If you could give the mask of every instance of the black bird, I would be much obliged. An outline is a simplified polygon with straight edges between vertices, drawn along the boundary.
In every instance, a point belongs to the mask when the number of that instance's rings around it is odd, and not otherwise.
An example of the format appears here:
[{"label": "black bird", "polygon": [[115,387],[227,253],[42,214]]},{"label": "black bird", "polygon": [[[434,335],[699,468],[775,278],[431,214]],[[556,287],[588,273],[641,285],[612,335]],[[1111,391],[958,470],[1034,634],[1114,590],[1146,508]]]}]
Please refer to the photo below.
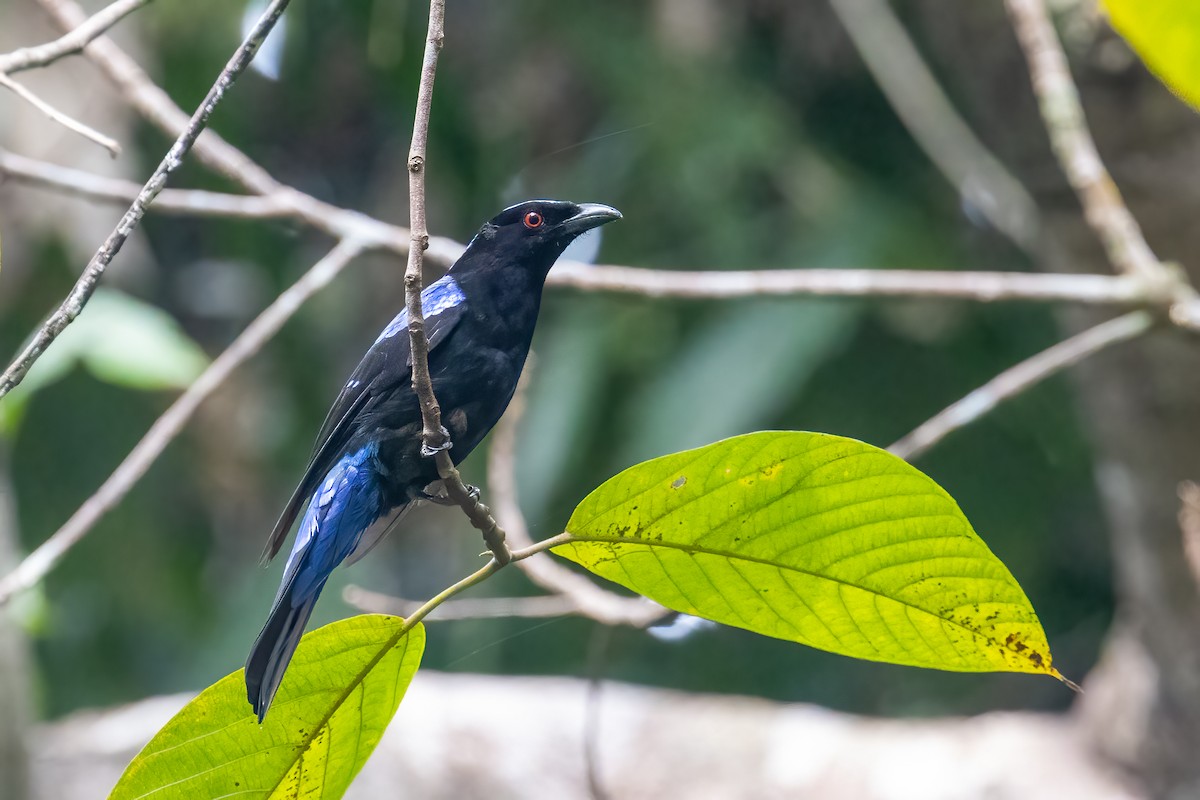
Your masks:
[{"label": "black bird", "polygon": [[[421,454],[422,415],[412,386],[407,311],[401,311],[377,338],[338,395],[319,432],[308,468],[275,526],[263,554],[266,562],[278,552],[305,502],[309,501],[272,610],[248,657],[245,672],[248,699],[262,722],[320,593],[333,569],[342,562],[352,563],[372,548],[407,510],[420,501],[435,499],[438,477],[434,460]],[[456,464],[472,451],[499,419],[512,397],[530,347],[547,272],[569,244],[581,234],[621,217],[619,211],[605,205],[534,199],[508,208],[484,225],[446,275],[422,291],[422,307],[430,346],[429,363],[433,387],[453,444],[450,454]]]}]

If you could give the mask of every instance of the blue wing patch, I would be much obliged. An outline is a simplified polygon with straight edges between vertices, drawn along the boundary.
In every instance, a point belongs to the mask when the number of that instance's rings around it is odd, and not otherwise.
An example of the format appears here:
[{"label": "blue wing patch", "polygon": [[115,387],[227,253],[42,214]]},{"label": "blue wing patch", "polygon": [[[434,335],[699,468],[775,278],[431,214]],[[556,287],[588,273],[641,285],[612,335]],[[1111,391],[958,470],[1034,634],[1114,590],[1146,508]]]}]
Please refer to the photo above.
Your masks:
[{"label": "blue wing patch", "polygon": [[[466,297],[452,276],[446,275],[423,290],[421,298],[423,317],[428,320],[465,301]],[[400,312],[387,326],[375,341],[376,344],[407,329],[408,319],[407,309]]]},{"label": "blue wing patch", "polygon": [[371,444],[341,458],[328,473],[313,495],[301,524],[285,569],[285,586],[289,576],[295,575],[292,589],[296,596],[301,598],[320,590],[332,570],[355,550],[364,531],[382,515],[383,500],[374,461],[378,448],[378,444]]}]

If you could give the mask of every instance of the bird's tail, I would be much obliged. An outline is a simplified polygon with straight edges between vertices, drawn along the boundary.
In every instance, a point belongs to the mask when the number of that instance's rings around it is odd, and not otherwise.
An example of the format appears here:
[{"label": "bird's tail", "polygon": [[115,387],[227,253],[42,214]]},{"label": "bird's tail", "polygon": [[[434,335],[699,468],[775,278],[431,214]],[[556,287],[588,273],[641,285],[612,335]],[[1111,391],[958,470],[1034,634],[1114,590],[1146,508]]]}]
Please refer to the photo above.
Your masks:
[{"label": "bird's tail", "polygon": [[248,698],[261,723],[265,717],[324,585],[324,581],[301,595],[294,589],[295,583],[294,577],[282,587],[264,627],[253,645],[245,667],[245,676]]}]

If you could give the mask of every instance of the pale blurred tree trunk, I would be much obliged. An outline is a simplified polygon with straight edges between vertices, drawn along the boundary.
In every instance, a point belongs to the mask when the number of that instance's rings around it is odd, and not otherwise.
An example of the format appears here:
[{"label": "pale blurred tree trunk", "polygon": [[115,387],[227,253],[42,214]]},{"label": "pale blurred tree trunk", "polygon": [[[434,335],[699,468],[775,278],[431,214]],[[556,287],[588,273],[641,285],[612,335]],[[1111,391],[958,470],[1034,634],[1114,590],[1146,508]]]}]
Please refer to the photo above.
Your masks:
[{"label": "pale blurred tree trunk", "polygon": [[[1074,372],[1078,393],[1095,448],[1098,486],[1107,512],[1118,608],[1099,666],[1089,677],[1079,705],[1084,731],[1101,753],[1130,772],[1155,798],[1200,798],[1200,594],[1183,549],[1178,488],[1182,481],[1200,479],[1200,342],[1174,331],[1166,331],[1087,362]],[[1200,168],[1200,118],[1146,73],[1096,15],[1090,3],[1077,3],[1059,18],[1088,117],[1102,155],[1158,256],[1181,261],[1194,283],[1200,282],[1200,196],[1195,190]],[[961,4],[949,15],[942,0],[921,0],[907,7],[917,36],[981,136],[1013,167],[1043,209],[1043,232],[1039,267],[1051,271],[1103,272],[1111,270],[1049,150],[1047,137],[1033,100],[1027,70],[1000,2]],[[1103,318],[1100,312],[1067,311],[1062,316],[1064,327],[1074,332]],[[1099,530],[1095,547],[1106,546]]]},{"label": "pale blurred tree trunk", "polygon": [[[26,736],[31,724],[31,679],[28,644],[22,630],[13,619],[12,605],[0,610],[0,797],[9,800],[23,800],[29,796],[29,763]],[[7,451],[0,447],[0,574],[5,574],[16,566],[18,552],[17,519]]]}]

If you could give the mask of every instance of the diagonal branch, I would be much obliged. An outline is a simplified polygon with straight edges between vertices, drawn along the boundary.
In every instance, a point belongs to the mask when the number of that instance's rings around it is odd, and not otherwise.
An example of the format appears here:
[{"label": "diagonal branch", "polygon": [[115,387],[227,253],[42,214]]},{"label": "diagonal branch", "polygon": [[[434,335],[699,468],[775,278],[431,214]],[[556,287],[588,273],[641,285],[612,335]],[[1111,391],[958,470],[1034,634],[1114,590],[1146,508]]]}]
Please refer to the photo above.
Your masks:
[{"label": "diagonal branch", "polygon": [[1076,86],[1071,76],[1065,52],[1054,28],[1043,0],[1004,0],[1030,70],[1034,90],[1054,152],[1082,205],[1087,222],[1098,235],[1112,264],[1121,272],[1139,277],[1149,282],[1163,283],[1170,277],[1149,247],[1137,222],[1127,208],[1115,183],[1102,162],[1087,124]]},{"label": "diagonal branch", "polygon": [[[331,205],[278,181],[256,162],[211,129],[206,129],[194,145],[194,153],[199,162],[252,193],[269,197],[289,210],[289,215],[337,238],[355,238],[365,242],[373,242],[399,253],[407,253],[409,237],[405,229],[383,223],[358,212]],[[190,118],[145,72],[123,49],[110,39],[102,36],[91,42],[83,51],[137,112],[167,135],[174,137],[187,128]],[[86,12],[73,0],[37,0],[61,28],[69,30],[86,21]],[[434,237],[427,255],[449,265],[458,254],[453,248],[446,250],[445,240]]]},{"label": "diagonal branch", "polygon": [[116,140],[71,117],[48,103],[22,84],[10,78],[7,74],[0,72],[0,85],[11,91],[55,123],[104,148],[115,158],[120,154],[121,149]]},{"label": "diagonal branch", "polygon": [[[131,181],[107,177],[11,153],[0,148],[0,177],[27,184],[53,189],[69,195],[107,202],[132,203],[143,187]],[[216,217],[250,219],[295,219],[293,210],[272,195],[237,195],[202,190],[164,189],[148,209],[157,213],[196,217]]]},{"label": "diagonal branch", "polygon": [[[572,613],[580,614],[607,625],[626,625],[643,628],[663,618],[670,611],[647,598],[623,596],[602,588],[583,575],[567,568],[557,561],[544,555],[538,555],[517,564],[533,583],[570,603]],[[493,432],[488,454],[488,487],[494,503],[496,516],[502,523],[511,546],[521,550],[534,544],[519,505],[516,480],[516,432],[526,406],[526,389],[533,368],[528,364],[508,408]]]},{"label": "diagonal branch", "polygon": [[202,402],[222,385],[237,368],[255,354],[308,299],[330,283],[365,248],[359,243],[351,240],[341,242],[294,284],[277,297],[209,366],[197,379],[155,422],[134,448],[101,485],[59,529],[22,561],[14,571],[0,579],[0,607],[15,594],[36,585],[93,527],[105,514],[118,504],[186,425]]},{"label": "diagonal branch", "polygon": [[67,298],[42,326],[17,358],[0,377],[0,398],[21,382],[32,365],[65,328],[78,316],[94,291],[105,270],[144,215],[146,208],[163,188],[169,175],[179,167],[221,99],[252,59],[257,50],[291,0],[273,0],[267,8],[222,71],[185,129],[170,149],[121,220],[90,261]]},{"label": "diagonal branch", "polygon": [[951,433],[983,417],[1004,401],[1018,395],[1062,370],[1108,347],[1137,337],[1147,332],[1154,325],[1154,317],[1146,311],[1135,311],[1088,329],[1045,350],[1006,370],[945,409],[888,448],[893,454],[910,461],[920,456]]},{"label": "diagonal branch", "polygon": [[0,56],[0,73],[11,74],[21,71],[46,66],[64,57],[80,52],[90,42],[104,33],[132,12],[151,2],[151,0],[117,0],[105,8],[83,21],[58,39],[38,46],[22,48]]},{"label": "diagonal branch", "polygon": [[[574,615],[579,612],[571,598],[561,595],[543,595],[541,596],[504,598],[494,597],[475,599],[450,600],[442,604],[426,618],[427,622],[506,618],[521,618],[542,619]],[[376,592],[351,584],[343,588],[342,597],[344,601],[367,613],[379,613],[407,617],[420,607],[423,601],[419,601],[396,597]]]},{"label": "diagonal branch", "polygon": [[980,211],[994,227],[1025,251],[1033,250],[1038,228],[1038,211],[1034,202],[1021,184],[983,144],[957,112],[922,59],[887,0],[831,0],[831,5],[878,85],[907,129],[934,164],[965,200]]},{"label": "diagonal branch", "polygon": [[429,120],[438,55],[443,43],[445,0],[431,0],[428,27],[409,155],[410,244],[404,282],[409,320],[413,388],[419,400],[423,423],[422,452],[436,459],[438,471],[448,496],[460,506],[476,528],[482,532],[486,544],[500,566],[507,564],[511,556],[504,542],[505,535],[488,508],[471,494],[465,486],[447,451],[453,445],[441,422],[441,411],[433,391],[428,362],[428,346],[421,303],[423,255],[430,241],[426,221],[424,183]]}]

